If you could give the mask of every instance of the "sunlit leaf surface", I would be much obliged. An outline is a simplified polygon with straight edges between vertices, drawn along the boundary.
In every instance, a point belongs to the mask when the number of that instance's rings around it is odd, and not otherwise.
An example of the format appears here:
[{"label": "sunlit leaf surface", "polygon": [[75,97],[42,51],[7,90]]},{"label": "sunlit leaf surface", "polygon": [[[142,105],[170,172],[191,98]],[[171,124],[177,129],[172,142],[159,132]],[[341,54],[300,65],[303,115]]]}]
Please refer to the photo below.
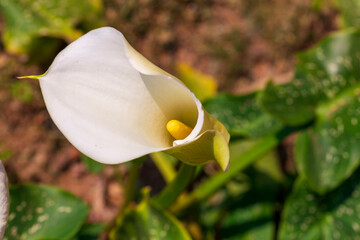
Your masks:
[{"label": "sunlit leaf surface", "polygon": [[204,103],[204,106],[207,111],[224,124],[231,134],[233,136],[259,137],[279,131],[282,127],[280,121],[274,118],[262,110],[257,100],[257,93],[241,96],[235,96],[226,94],[222,94],[210,99]]},{"label": "sunlit leaf surface", "polygon": [[360,67],[360,32],[354,30],[335,34],[326,38],[316,47],[299,55],[294,79],[291,83],[279,86],[269,85],[262,96],[262,104],[267,110],[287,124],[296,125],[305,123],[313,120],[315,124],[305,133],[301,134],[296,145],[296,159],[298,170],[313,190],[322,193],[333,189],[353,173],[360,163],[360,152],[358,147],[360,143],[359,125],[360,109]]},{"label": "sunlit leaf surface", "polygon": [[317,108],[322,104],[326,104],[336,98],[340,97],[343,92],[359,86],[360,72],[359,64],[360,64],[360,31],[349,31],[347,32],[341,32],[330,36],[326,38],[318,45],[314,49],[298,54],[298,62],[296,66],[294,80],[290,83],[276,86],[271,83],[268,85],[261,98],[262,105],[271,113],[286,123],[292,125],[296,125],[303,124],[315,118]]},{"label": "sunlit leaf surface", "polygon": [[[35,44],[34,39],[42,37],[55,37],[64,39],[70,41],[75,39],[82,35],[82,32],[76,28],[79,24],[90,25],[89,27],[96,27],[100,21],[101,3],[99,0],[84,1],[58,0],[49,1],[45,0],[0,0],[0,10],[6,23],[2,38],[7,51],[18,54],[26,54],[33,50],[31,45]],[[41,54],[43,51],[48,51],[43,48],[36,49],[37,54]]]},{"label": "sunlit leaf surface", "polygon": [[318,119],[314,126],[307,131],[303,132],[298,138],[296,146],[296,159],[300,172],[305,176],[310,186],[315,190],[321,193],[338,186],[341,182],[350,176],[359,164],[360,160],[360,99],[359,92],[356,90],[349,93],[325,108],[318,114]]},{"label": "sunlit leaf surface", "polygon": [[74,236],[86,219],[88,212],[86,204],[81,200],[69,193],[57,188],[47,186],[25,185],[10,187],[10,194],[11,202],[7,228],[5,234],[4,240],[36,240],[49,239],[66,240]]},{"label": "sunlit leaf surface", "polygon": [[339,188],[323,196],[317,195],[306,187],[306,183],[302,180],[298,180],[292,193],[286,202],[279,234],[281,240],[316,240],[320,239],[325,240],[334,240],[338,239],[345,240],[355,240],[360,239],[360,173],[358,169],[353,176],[342,184]]}]

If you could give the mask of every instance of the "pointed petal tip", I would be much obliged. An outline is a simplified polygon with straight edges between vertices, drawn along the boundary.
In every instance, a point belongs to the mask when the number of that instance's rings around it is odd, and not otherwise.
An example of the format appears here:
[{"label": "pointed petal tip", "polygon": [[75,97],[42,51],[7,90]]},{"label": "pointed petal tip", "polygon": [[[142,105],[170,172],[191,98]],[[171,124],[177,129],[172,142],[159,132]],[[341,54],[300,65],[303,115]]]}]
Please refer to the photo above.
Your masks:
[{"label": "pointed petal tip", "polygon": [[34,79],[39,80],[40,77],[44,75],[30,75],[28,76],[19,76],[15,78],[20,79]]},{"label": "pointed petal tip", "polygon": [[223,133],[216,131],[217,132],[216,136],[218,137],[214,138],[214,147],[213,145],[214,152],[214,156],[216,161],[223,171],[225,172],[229,169],[230,161],[230,154],[228,144],[228,140],[223,134]]},{"label": "pointed petal tip", "polygon": [[230,164],[229,158],[227,161],[217,162],[220,167],[224,173],[225,172],[228,171]]}]

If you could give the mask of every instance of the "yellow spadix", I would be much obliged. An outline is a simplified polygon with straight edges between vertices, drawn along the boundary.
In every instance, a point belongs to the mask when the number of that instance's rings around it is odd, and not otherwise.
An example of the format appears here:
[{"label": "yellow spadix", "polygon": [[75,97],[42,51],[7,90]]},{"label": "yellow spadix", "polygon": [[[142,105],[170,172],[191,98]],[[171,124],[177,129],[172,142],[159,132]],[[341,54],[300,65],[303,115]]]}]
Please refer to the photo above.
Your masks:
[{"label": "yellow spadix", "polygon": [[193,129],[185,124],[177,120],[171,120],[167,123],[166,127],[169,133],[177,140],[182,140],[186,138],[192,131]]}]

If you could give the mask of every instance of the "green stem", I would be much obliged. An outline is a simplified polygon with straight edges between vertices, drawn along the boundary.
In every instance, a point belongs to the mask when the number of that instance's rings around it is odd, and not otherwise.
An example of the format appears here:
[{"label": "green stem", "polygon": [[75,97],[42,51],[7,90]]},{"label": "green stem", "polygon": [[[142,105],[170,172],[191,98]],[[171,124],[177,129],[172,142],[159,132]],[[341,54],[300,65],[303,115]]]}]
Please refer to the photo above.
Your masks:
[{"label": "green stem", "polygon": [[134,200],[136,192],[137,187],[136,187],[139,174],[139,172],[141,164],[136,162],[132,162],[130,168],[129,177],[126,185],[125,192],[125,200],[122,209],[126,209],[127,206]]},{"label": "green stem", "polygon": [[165,209],[166,209],[173,204],[178,197],[185,189],[192,180],[196,171],[196,167],[185,164],[182,164],[182,165],[178,173],[173,181],[165,187],[161,193],[154,198],[155,202],[160,206]]},{"label": "green stem", "polygon": [[[128,205],[134,200],[136,192],[136,187],[141,163],[134,161],[130,163],[130,167],[129,176],[126,186],[125,191],[125,198],[123,206],[119,209],[117,216],[107,227],[107,231],[111,231],[110,230],[115,228],[118,222],[123,218],[125,210],[126,210]],[[118,171],[115,171],[115,175],[119,181],[121,185],[124,185],[124,183],[119,175]]]},{"label": "green stem", "polygon": [[170,160],[169,162],[169,157],[162,152],[157,152],[155,153],[151,153],[150,156],[166,182],[166,183],[170,183],[174,179],[176,175],[176,171],[175,171],[171,162]]},{"label": "green stem", "polygon": [[255,145],[245,152],[231,161],[230,166],[227,172],[223,172],[216,174],[200,185],[192,192],[180,201],[176,202],[171,209],[171,210],[177,214],[186,209],[198,203],[203,201],[209,197],[213,194],[230,180],[237,175],[242,170],[246,168],[258,159],[263,155],[275,147],[279,144],[283,137],[277,136],[272,135],[264,138],[259,141]]}]

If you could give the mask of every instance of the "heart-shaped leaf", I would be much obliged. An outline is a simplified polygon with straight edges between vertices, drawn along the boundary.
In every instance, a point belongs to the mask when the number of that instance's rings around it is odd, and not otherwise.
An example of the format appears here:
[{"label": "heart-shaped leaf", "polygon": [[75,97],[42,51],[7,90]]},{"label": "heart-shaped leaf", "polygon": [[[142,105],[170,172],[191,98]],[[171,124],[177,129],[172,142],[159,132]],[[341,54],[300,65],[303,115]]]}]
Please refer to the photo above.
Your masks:
[{"label": "heart-shaped leaf", "polygon": [[279,86],[269,84],[262,96],[262,105],[270,112],[286,123],[292,125],[302,124],[314,119],[315,125],[305,133],[301,134],[296,144],[296,158],[297,166],[301,174],[312,188],[319,193],[323,193],[334,188],[351,175],[360,163],[360,153],[358,149],[360,139],[358,122],[360,115],[359,93],[360,89],[360,43],[360,31],[353,30],[335,34],[326,38],[316,47],[299,55],[299,61],[296,67],[295,78],[291,83]]},{"label": "heart-shaped leaf", "polygon": [[84,222],[88,214],[88,210],[86,205],[82,200],[67,192],[58,188],[47,186],[25,185],[10,187],[10,195],[11,201],[7,227],[5,233],[4,240],[41,240],[46,239],[67,240],[74,236]]},{"label": "heart-shaped leaf", "polygon": [[241,96],[234,96],[226,94],[220,94],[209,100],[204,103],[204,106],[207,111],[224,124],[232,136],[244,136],[254,138],[261,137],[279,131],[282,127],[282,123],[262,110],[257,100],[257,93],[252,93],[252,94]]},{"label": "heart-shaped leaf", "polygon": [[296,183],[292,193],[285,203],[279,235],[279,240],[296,240],[300,239],[305,240],[334,240],[338,239],[345,240],[353,240],[360,239],[360,172],[358,169],[355,174],[338,188],[331,192],[322,196],[318,195],[307,188],[305,180],[299,179]]},{"label": "heart-shaped leaf", "polygon": [[311,188],[319,193],[323,193],[336,187],[343,181],[350,176],[360,163],[360,92],[356,89],[339,98],[338,101],[336,101],[318,111],[317,120],[314,126],[299,135],[296,144],[296,160],[299,171],[306,179]]}]

